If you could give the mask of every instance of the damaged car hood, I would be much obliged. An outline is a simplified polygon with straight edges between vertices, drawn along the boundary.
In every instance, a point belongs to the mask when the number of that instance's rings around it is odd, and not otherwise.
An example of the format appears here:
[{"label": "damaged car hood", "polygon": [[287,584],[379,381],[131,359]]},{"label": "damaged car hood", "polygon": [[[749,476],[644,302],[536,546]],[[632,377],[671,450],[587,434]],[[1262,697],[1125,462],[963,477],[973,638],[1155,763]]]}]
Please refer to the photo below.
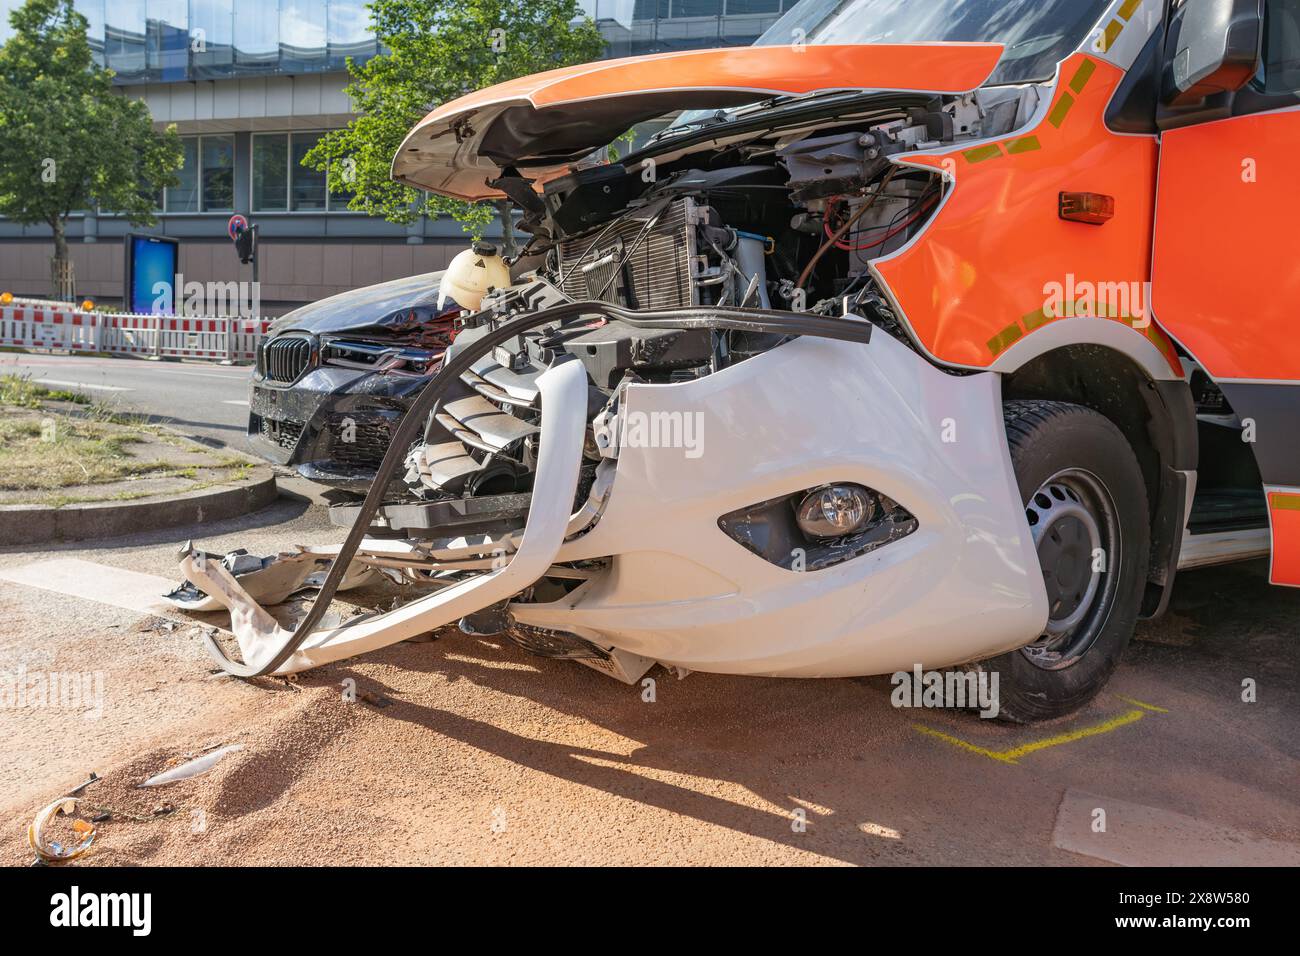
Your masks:
[{"label": "damaged car hood", "polygon": [[399,279],[364,287],[332,296],[293,310],[276,320],[269,329],[268,338],[289,330],[303,330],[318,333],[361,332],[369,329],[400,332],[420,325],[446,311],[459,308],[452,302],[440,310],[437,304],[440,283],[444,273],[439,271]]},{"label": "damaged car hood", "polygon": [[393,161],[392,174],[396,181],[455,198],[473,201],[502,198],[503,193],[489,184],[509,166],[543,179],[610,142],[636,124],[678,110],[735,107],[774,96],[852,90],[940,93],[965,93],[984,85],[1002,56],[1003,46],[983,43],[926,43],[922,44],[885,44],[757,46],[668,53],[604,61],[549,71],[495,85],[460,98],[435,109],[408,134]]}]

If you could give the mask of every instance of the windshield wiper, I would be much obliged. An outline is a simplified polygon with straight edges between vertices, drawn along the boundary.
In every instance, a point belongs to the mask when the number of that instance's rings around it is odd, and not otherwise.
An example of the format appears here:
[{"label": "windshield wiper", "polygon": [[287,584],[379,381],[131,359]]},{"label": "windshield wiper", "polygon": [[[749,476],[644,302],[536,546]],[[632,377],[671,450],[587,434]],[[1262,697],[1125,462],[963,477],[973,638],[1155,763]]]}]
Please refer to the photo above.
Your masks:
[{"label": "windshield wiper", "polygon": [[665,137],[682,132],[710,127],[716,125],[721,125],[731,121],[731,115],[720,109],[708,116],[678,124],[671,125],[652,135],[648,141],[653,142]]}]

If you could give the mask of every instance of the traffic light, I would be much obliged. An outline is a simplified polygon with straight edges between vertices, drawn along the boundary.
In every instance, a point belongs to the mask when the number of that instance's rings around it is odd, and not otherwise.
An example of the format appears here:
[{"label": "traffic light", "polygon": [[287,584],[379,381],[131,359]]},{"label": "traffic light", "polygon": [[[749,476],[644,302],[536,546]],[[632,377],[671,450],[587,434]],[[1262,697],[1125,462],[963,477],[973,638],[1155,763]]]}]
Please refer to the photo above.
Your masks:
[{"label": "traffic light", "polygon": [[242,264],[252,263],[256,253],[256,238],[257,226],[251,226],[237,232],[234,242],[237,253]]}]

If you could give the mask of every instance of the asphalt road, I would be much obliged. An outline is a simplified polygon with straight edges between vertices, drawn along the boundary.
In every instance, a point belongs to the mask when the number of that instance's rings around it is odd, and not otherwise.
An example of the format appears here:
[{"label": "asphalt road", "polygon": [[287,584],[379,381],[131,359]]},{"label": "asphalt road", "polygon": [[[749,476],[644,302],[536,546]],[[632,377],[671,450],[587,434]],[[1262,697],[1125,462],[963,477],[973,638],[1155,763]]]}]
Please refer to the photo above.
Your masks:
[{"label": "asphalt road", "polygon": [[[38,551],[0,548],[0,673],[75,675],[93,687],[79,703],[30,699],[0,713],[0,866],[30,863],[25,832],[37,810],[94,771],[102,778],[89,799],[121,813],[102,825],[91,853],[76,864],[722,864],[1300,864],[1299,646],[1300,590],[1269,587],[1264,563],[1181,574],[1169,616],[1143,625],[1108,688],[1080,712],[1046,724],[1016,727],[949,709],[898,709],[887,676],[850,680],[779,680],[651,671],[652,685],[626,686],[573,662],[533,657],[503,638],[475,638],[445,627],[432,642],[403,643],[284,681],[215,679],[197,627],[182,615],[169,621],[130,607],[140,578],[150,602],[176,579],[177,546],[188,538],[217,553],[244,546],[257,555],[341,538],[319,508],[284,497],[272,507],[245,518]],[[136,788],[147,777],[221,743],[244,747],[208,774],[158,792]],[[336,612],[390,607],[398,592],[385,583],[338,604]],[[151,816],[163,799],[176,811]]]},{"label": "asphalt road", "polygon": [[148,361],[142,359],[0,353],[0,374],[21,374],[47,387],[78,390],[125,411],[144,413],[204,442],[216,442],[239,451],[249,452],[245,436],[248,411],[249,366],[222,366],[212,362]]}]

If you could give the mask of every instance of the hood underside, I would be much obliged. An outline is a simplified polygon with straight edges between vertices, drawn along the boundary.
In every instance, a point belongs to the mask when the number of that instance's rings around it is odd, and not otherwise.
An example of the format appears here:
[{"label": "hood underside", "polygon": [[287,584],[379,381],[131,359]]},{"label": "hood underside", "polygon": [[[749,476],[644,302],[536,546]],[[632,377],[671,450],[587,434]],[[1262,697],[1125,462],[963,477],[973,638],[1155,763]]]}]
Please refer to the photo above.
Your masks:
[{"label": "hood underside", "polygon": [[435,109],[408,134],[393,161],[392,174],[397,181],[446,196],[472,201],[503,198],[503,193],[487,184],[509,166],[535,178],[547,178],[621,135],[635,124],[678,110],[734,107],[774,96],[848,90],[870,90],[959,94],[976,89],[987,81],[1004,51],[999,43],[892,44],[756,46],[660,54],[592,63],[545,72],[499,84],[460,98]]}]

